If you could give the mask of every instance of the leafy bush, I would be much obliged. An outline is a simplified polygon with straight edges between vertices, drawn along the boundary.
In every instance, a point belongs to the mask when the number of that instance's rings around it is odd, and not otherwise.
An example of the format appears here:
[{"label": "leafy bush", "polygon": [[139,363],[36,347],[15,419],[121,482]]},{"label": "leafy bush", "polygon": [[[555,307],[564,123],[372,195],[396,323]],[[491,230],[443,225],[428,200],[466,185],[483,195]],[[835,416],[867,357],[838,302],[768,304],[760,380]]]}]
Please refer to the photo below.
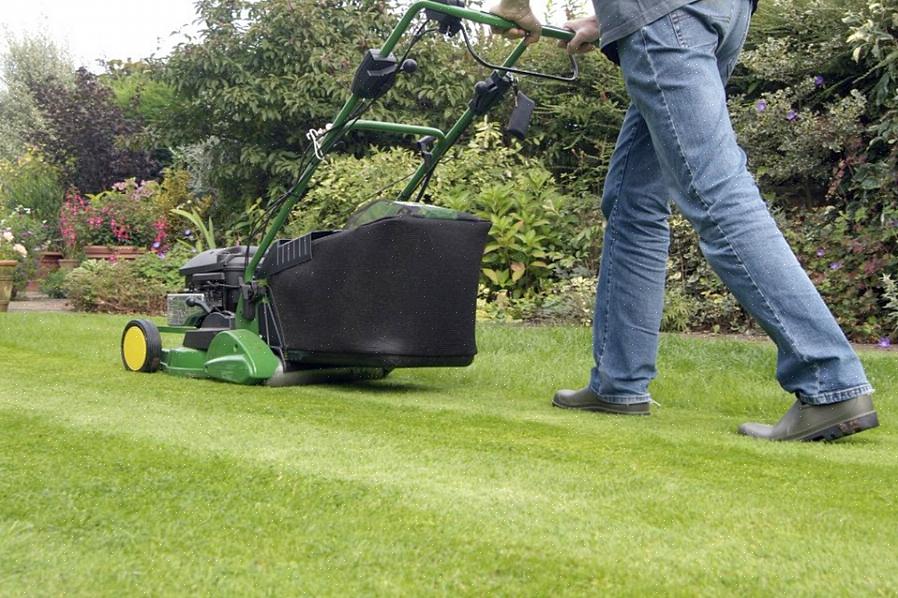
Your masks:
[{"label": "leafy bush", "polygon": [[23,291],[29,281],[37,271],[37,258],[38,252],[46,244],[48,236],[46,225],[36,220],[31,213],[31,209],[19,206],[2,216],[4,210],[0,210],[0,259],[14,259],[18,262],[15,270],[13,288],[15,293]]},{"label": "leafy bush", "polygon": [[153,314],[162,312],[164,308],[165,287],[157,281],[142,279],[128,263],[102,260],[87,260],[67,276],[63,285],[63,289],[72,305],[78,311],[113,313],[132,313]]},{"label": "leafy bush", "polygon": [[49,273],[40,283],[40,291],[51,298],[60,299],[66,297],[66,292],[64,288],[65,279],[69,271],[59,269]]},{"label": "leafy bush", "polygon": [[770,198],[775,196],[769,192],[777,189],[787,204],[801,203],[815,205],[823,204],[838,188],[832,186],[833,164],[856,146],[858,137],[863,130],[860,120],[866,109],[866,99],[856,90],[847,96],[833,100],[819,109],[806,107],[815,94],[823,94],[812,78],[808,78],[790,87],[765,94],[751,104],[745,104],[743,97],[737,97],[730,104],[734,125],[740,131],[739,140],[749,151],[751,169]]},{"label": "leafy bush", "polygon": [[548,288],[534,314],[534,319],[540,322],[549,323],[574,323],[591,327],[593,319],[596,295],[596,277],[584,276],[576,276],[554,284]]},{"label": "leafy bush", "polygon": [[503,291],[513,298],[519,298],[526,294],[539,293],[547,285],[553,276],[570,270],[576,263],[576,257],[570,254],[570,237],[574,236],[574,220],[565,210],[565,197],[559,193],[550,174],[546,171],[533,168],[510,183],[494,185],[473,192],[458,186],[440,203],[451,208],[472,213],[492,223],[483,260],[483,280],[495,291]]},{"label": "leafy bush", "polygon": [[885,311],[884,318],[886,325],[885,329],[887,334],[880,338],[880,344],[887,345],[891,345],[891,338],[898,338],[898,282],[888,274],[882,275],[883,297],[885,301]]},{"label": "leafy bush", "polygon": [[183,290],[184,279],[177,271],[192,253],[184,249],[176,249],[166,255],[146,254],[133,261],[88,260],[69,274],[62,285],[62,289],[76,310],[93,312],[157,314],[165,311],[165,293]]},{"label": "leafy bush", "polygon": [[55,221],[64,196],[65,191],[60,181],[60,174],[57,168],[46,162],[43,157],[33,149],[29,149],[14,162],[0,162],[0,202],[8,208],[22,207],[30,209],[33,216],[40,221]]},{"label": "leafy bush", "polygon": [[177,292],[183,290],[185,283],[184,276],[180,274],[179,269],[184,263],[196,254],[194,250],[186,246],[176,245],[164,254],[145,253],[131,262],[129,266],[140,279],[158,283],[168,292]]},{"label": "leafy bush", "polygon": [[885,277],[898,277],[898,205],[873,205],[855,205],[839,209],[834,207],[806,211],[792,216],[790,224],[785,227],[787,237],[795,248],[805,268],[847,334],[856,340],[868,342],[891,336],[894,332],[888,316],[889,290],[885,283]]}]

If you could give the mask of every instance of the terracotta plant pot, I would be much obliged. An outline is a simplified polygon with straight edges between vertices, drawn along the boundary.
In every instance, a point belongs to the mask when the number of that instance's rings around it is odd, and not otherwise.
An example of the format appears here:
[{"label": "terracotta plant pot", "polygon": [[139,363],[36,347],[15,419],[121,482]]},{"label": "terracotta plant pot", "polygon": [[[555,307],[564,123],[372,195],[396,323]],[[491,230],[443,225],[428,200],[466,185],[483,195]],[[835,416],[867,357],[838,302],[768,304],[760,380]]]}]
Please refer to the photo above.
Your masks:
[{"label": "terracotta plant pot", "polygon": [[4,312],[8,311],[8,307],[12,296],[13,286],[13,279],[15,270],[18,262],[14,260],[0,260],[0,312]]},{"label": "terracotta plant pot", "polygon": [[38,269],[35,278],[29,281],[26,290],[31,291],[36,291],[40,288],[40,283],[52,272],[59,268],[59,261],[63,256],[61,252],[47,251],[39,252]]},{"label": "terracotta plant pot", "polygon": [[140,248],[132,246],[111,246],[89,245],[84,248],[85,259],[90,259],[97,260],[101,259],[112,260],[127,259],[125,260],[135,259],[145,251]]},{"label": "terracotta plant pot", "polygon": [[80,264],[80,260],[67,258],[63,258],[58,261],[59,269],[64,270],[72,270]]}]

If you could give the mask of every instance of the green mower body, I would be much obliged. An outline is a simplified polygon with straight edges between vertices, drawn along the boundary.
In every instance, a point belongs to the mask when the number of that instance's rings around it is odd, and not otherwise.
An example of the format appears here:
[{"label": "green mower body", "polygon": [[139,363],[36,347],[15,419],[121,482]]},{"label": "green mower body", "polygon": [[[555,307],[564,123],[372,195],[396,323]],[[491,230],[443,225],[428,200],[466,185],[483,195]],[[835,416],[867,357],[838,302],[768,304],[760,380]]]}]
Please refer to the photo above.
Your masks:
[{"label": "green mower body", "polygon": [[[125,326],[121,343],[124,368],[145,373],[160,370],[176,376],[213,379],[232,383],[281,385],[380,378],[399,367],[454,367],[470,365],[476,353],[474,334],[477,285],[490,223],[463,213],[408,201],[417,192],[421,195],[435,166],[475,118],[491,110],[513,86],[512,67],[527,47],[522,40],[501,65],[475,87],[469,107],[447,132],[431,127],[360,119],[369,106],[391,88],[397,76],[410,75],[418,67],[413,60],[397,59],[392,52],[414,19],[422,12],[447,36],[462,31],[462,19],[506,30],[516,25],[497,16],[456,5],[460,0],[419,0],[406,11],[382,48],[367,51],[356,73],[350,97],[328,127],[309,133],[311,144],[303,159],[301,174],[293,188],[266,209],[270,217],[258,246],[242,246],[204,251],[182,267],[187,289],[168,298],[169,325],[159,327],[147,320],[133,320]],[[277,238],[295,204],[305,195],[315,170],[337,141],[352,129],[417,136],[423,160],[394,201],[377,201],[356,213],[341,231],[314,231],[295,239]],[[572,31],[546,26],[543,36],[569,41]],[[161,335],[182,334],[182,345],[163,349]],[[426,31],[423,23],[410,46]]]}]

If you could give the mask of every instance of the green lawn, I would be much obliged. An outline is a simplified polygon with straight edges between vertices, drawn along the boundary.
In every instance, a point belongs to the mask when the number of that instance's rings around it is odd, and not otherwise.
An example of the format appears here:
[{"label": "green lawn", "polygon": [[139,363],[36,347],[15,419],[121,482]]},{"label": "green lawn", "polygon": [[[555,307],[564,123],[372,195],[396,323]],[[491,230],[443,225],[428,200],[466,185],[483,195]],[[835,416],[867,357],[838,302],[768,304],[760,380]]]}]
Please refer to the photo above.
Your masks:
[{"label": "green lawn", "polygon": [[127,317],[10,313],[0,317],[0,595],[259,594],[508,594],[888,594],[898,594],[898,433],[892,424],[898,412],[898,354],[872,351],[862,355],[875,387],[881,428],[831,444],[768,444],[734,434],[740,421],[775,421],[792,401],[773,381],[774,349],[766,343],[664,337],[661,351],[661,373],[652,390],[660,405],[649,418],[625,418],[552,409],[549,402],[555,388],[583,384],[590,361],[588,329],[479,326],[480,355],[469,368],[397,371],[383,381],[354,386],[263,388],[124,372],[117,357],[120,331]]}]

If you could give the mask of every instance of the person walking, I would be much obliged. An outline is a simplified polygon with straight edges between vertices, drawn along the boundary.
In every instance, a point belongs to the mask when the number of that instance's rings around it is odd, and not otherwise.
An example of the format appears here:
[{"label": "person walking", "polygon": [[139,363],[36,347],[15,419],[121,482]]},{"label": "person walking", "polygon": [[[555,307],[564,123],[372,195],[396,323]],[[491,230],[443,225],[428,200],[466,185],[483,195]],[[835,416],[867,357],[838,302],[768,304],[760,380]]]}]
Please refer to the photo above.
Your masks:
[{"label": "person walking", "polygon": [[[773,220],[749,171],[729,118],[724,87],[738,60],[755,7],[753,0],[657,0],[649,3],[626,0],[593,0],[596,16],[573,20],[564,25],[575,33],[565,49],[572,54],[593,50],[596,40],[604,53],[620,67],[630,100],[605,179],[601,208],[607,222],[598,279],[593,331],[594,366],[585,389],[557,391],[552,402],[557,407],[626,415],[649,415],[652,400],[647,388],[655,376],[669,242],[670,200],[697,230],[701,250],[717,274],[744,307],[774,341],[778,349],[776,376],[783,389],[797,397],[793,405],[775,426],[749,422],[738,427],[741,434],[768,440],[831,440],[878,426],[878,419],[871,397],[873,391],[857,356]],[[489,11],[519,25],[503,34],[537,42],[541,25],[526,0],[502,0]]]}]

